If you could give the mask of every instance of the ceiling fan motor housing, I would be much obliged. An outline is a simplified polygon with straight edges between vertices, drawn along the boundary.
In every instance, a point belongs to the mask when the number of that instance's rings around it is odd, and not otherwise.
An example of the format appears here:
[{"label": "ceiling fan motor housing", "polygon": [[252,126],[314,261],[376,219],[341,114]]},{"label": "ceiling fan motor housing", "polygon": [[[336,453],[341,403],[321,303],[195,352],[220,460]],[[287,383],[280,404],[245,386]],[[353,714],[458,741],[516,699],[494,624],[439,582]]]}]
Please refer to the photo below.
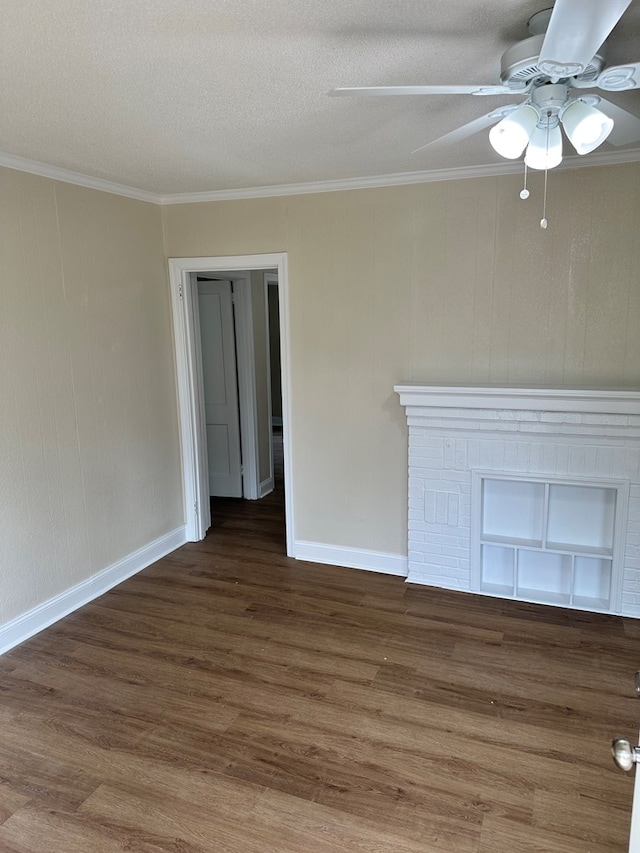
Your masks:
[{"label": "ceiling fan motor housing", "polygon": [[536,108],[540,115],[540,119],[538,123],[538,127],[553,127],[558,125],[560,113],[567,104],[568,88],[566,84],[558,83],[560,84],[549,84],[540,86],[534,89],[531,95],[531,102]]},{"label": "ceiling fan motor housing", "polygon": [[[501,80],[505,85],[529,83],[533,81],[541,83],[549,82],[550,77],[541,71],[538,62],[544,39],[544,34],[539,34],[531,37],[517,43],[505,51],[501,59]],[[594,56],[583,73],[577,76],[577,80],[586,81],[597,78],[606,63],[602,47],[599,52]]]}]

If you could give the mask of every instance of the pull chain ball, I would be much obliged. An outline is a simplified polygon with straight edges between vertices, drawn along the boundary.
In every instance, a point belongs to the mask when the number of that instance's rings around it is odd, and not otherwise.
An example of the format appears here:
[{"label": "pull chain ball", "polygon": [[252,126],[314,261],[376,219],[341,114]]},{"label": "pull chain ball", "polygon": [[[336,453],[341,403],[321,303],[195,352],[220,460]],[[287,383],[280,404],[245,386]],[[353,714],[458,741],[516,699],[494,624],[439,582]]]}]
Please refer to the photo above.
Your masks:
[{"label": "pull chain ball", "polygon": [[540,227],[543,229],[547,229],[548,225],[548,222],[546,218],[542,218],[540,222]]},{"label": "pull chain ball", "polygon": [[520,198],[524,200],[528,198],[530,194],[527,188],[527,165],[525,161],[524,168],[524,184],[523,188],[520,193]]}]

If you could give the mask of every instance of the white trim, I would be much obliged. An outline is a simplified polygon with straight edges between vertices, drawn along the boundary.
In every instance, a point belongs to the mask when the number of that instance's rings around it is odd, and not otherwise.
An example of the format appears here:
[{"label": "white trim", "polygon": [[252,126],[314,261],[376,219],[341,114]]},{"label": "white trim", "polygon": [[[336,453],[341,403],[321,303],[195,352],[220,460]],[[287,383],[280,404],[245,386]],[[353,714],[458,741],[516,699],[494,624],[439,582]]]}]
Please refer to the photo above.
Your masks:
[{"label": "white trim", "polygon": [[640,391],[636,389],[558,388],[542,386],[517,387],[513,386],[459,386],[433,385],[423,386],[403,384],[394,386],[394,390],[399,394],[401,405],[407,407],[442,407],[447,408],[517,410],[559,412],[623,414],[640,414]]},{"label": "white trim", "polygon": [[204,537],[210,525],[210,512],[206,454],[206,442],[196,443],[195,436],[200,435],[203,429],[204,415],[201,404],[203,393],[200,336],[200,329],[197,314],[199,300],[191,298],[188,303],[183,296],[197,286],[189,270],[183,269],[169,261],[169,267],[174,343],[176,358],[176,376],[179,410],[182,464],[183,471],[196,471],[198,475],[183,478],[184,515],[187,541],[199,541]]},{"label": "white trim", "polygon": [[[287,253],[266,254],[216,257],[172,258],[168,261],[172,303],[179,415],[182,452],[183,489],[187,541],[198,541],[204,537],[208,528],[207,517],[209,510],[208,487],[203,484],[206,478],[206,442],[204,438],[203,414],[199,402],[199,388],[197,374],[197,339],[193,325],[193,291],[192,274],[200,272],[219,272],[278,269],[283,416],[283,432],[285,492],[285,514],[287,553],[290,557],[294,536],[292,439],[291,422],[291,378],[289,344],[289,299]],[[198,498],[205,488],[206,500]]]},{"label": "white trim", "polygon": [[633,783],[634,787],[632,803],[631,819],[629,849],[629,853],[640,853],[640,773],[637,768],[633,775],[634,779]]},{"label": "white trim", "polygon": [[265,312],[266,336],[266,344],[265,362],[267,378],[267,409],[269,436],[269,452],[268,456],[269,468],[269,475],[268,479],[271,483],[271,487],[263,493],[263,496],[273,490],[275,477],[274,468],[273,445],[273,416],[271,354],[271,330],[269,300],[269,286],[275,286],[277,289],[278,282],[277,275],[273,273],[265,273],[263,277]]},{"label": "white trim", "polygon": [[275,485],[274,476],[269,477],[260,483],[259,492],[259,497],[262,498],[271,493],[275,489]]},{"label": "white trim", "polygon": [[202,331],[199,314],[199,297],[197,276],[191,273],[188,277],[188,286],[184,287],[184,292],[189,292],[192,297],[189,304],[187,299],[183,301],[188,316],[192,318],[193,338],[192,361],[195,371],[195,381],[193,387],[196,421],[200,426],[204,440],[197,447],[198,458],[200,466],[200,476],[197,484],[198,488],[194,495],[192,517],[197,518],[200,509],[201,539],[205,536],[211,524],[210,501],[210,484],[206,438],[206,413],[204,393],[204,369],[202,359],[202,346],[201,337]]},{"label": "white trim", "polygon": [[[159,197],[159,203],[165,205],[272,197],[397,186],[506,175],[522,173],[523,165],[521,161],[504,162],[445,169],[397,173],[312,182],[187,193],[169,194]],[[632,150],[591,154],[586,157],[576,156],[565,158],[557,170],[621,164],[640,161],[640,150]]]},{"label": "white trim", "polygon": [[0,654],[4,653],[91,601],[178,548],[186,542],[185,527],[181,526],[146,545],[82,582],[70,588],[0,627]]},{"label": "white trim", "polygon": [[502,174],[519,174],[522,170],[522,166],[514,167],[512,163],[487,166],[463,167],[449,169],[411,172],[302,183],[241,188],[166,195],[159,199],[160,205],[185,204],[218,201],[249,199],[365,189],[445,181],[458,179],[491,176]]},{"label": "white trim", "polygon": [[[454,168],[387,174],[332,180],[195,192],[159,194],[39,162],[0,152],[0,166],[56,180],[160,205],[168,205],[295,195],[397,186],[512,174],[522,174],[522,162],[502,162]],[[564,159],[558,170],[622,164],[640,161],[640,149],[591,153],[587,157],[571,156]]]},{"label": "white trim", "polygon": [[63,182],[156,204],[162,204],[162,197],[155,193],[87,175],[85,174],[12,155],[0,152],[0,166]]},{"label": "white trim", "polygon": [[333,565],[398,576],[407,578],[408,570],[408,561],[406,556],[333,545],[304,541],[296,541],[294,547],[294,555],[296,559],[311,562]]},{"label": "white trim", "polygon": [[258,500],[259,492],[258,448],[258,427],[256,401],[255,359],[253,333],[253,319],[250,271],[237,278],[232,274],[234,289],[234,325],[235,329],[239,406],[243,473],[242,478],[244,499]]}]

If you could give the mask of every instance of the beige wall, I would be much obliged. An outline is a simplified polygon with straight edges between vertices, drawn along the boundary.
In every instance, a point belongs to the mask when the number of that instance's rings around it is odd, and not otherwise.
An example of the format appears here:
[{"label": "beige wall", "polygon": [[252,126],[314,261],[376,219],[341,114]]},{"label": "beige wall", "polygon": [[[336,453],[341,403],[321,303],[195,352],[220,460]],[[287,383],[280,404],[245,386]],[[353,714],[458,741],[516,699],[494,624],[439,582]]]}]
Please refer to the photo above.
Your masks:
[{"label": "beige wall", "polygon": [[518,198],[522,179],[516,176],[279,198],[169,206],[163,210],[168,256],[214,256],[286,251],[289,257],[294,499],[297,539],[398,554],[406,553],[406,431],[404,414],[391,387],[399,381],[588,384],[640,386],[640,239],[640,164],[552,172],[549,176],[548,231],[540,230],[542,175],[530,175],[531,197],[525,203]]},{"label": "beige wall", "polygon": [[160,211],[156,206],[0,168],[0,558],[0,624],[62,592],[181,525],[183,521],[171,329]]}]

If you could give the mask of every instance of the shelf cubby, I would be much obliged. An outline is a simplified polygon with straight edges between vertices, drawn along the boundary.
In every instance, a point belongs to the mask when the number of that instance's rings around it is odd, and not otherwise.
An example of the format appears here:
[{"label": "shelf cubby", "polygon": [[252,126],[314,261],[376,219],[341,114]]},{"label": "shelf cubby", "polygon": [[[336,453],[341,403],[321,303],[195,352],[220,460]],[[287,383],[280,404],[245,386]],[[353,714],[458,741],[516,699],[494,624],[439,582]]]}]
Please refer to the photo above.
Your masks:
[{"label": "shelf cubby", "polygon": [[595,601],[597,602],[608,601],[610,597],[612,576],[612,560],[578,556],[574,557],[574,572],[573,593],[574,599]]},{"label": "shelf cubby", "polygon": [[621,495],[628,486],[624,483],[568,481],[512,475],[476,474],[475,501],[480,523],[476,525],[476,589],[487,594],[592,610],[607,611],[612,609],[616,599],[618,563],[616,544],[619,538]]},{"label": "shelf cubby", "polygon": [[568,555],[542,551],[526,550],[519,550],[517,562],[517,595],[523,597],[540,596],[544,594],[553,594],[554,598],[568,604],[570,600],[572,584],[572,557]]},{"label": "shelf cubby", "polygon": [[553,484],[549,486],[548,507],[548,516],[546,536],[548,541],[570,543],[572,550],[580,550],[584,547],[604,549],[611,553],[613,543],[616,495],[616,489],[579,485]]},{"label": "shelf cubby", "polygon": [[482,544],[483,575],[482,580],[482,591],[498,595],[513,595],[515,582],[515,550],[511,547],[501,547],[490,544]]},{"label": "shelf cubby", "polygon": [[[486,479],[484,483],[483,498],[483,533],[490,537],[499,537],[512,541],[516,539],[537,542],[542,540],[544,495],[544,484],[536,482],[525,482],[513,480]],[[508,513],[504,514],[507,506]]]}]

